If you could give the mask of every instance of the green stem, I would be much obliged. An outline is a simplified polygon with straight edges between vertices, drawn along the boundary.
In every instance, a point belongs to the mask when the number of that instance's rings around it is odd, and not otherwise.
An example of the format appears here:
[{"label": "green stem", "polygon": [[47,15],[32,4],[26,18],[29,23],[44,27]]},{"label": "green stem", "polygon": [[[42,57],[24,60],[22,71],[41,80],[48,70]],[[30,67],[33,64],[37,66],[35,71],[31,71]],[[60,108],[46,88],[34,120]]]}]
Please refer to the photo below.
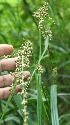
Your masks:
[{"label": "green stem", "polygon": [[9,105],[13,95],[17,84],[17,82],[15,82],[15,83],[12,90],[11,91],[10,95],[6,104],[6,106],[2,114],[0,121],[2,120],[7,110],[7,108]]},{"label": "green stem", "polygon": [[[38,55],[40,56],[38,61],[37,64],[41,64],[40,63],[44,56],[48,48],[49,37],[47,35],[47,37],[45,41],[45,48],[42,54],[40,54]],[[33,77],[34,73],[35,75],[36,67],[33,72],[31,77]],[[40,42],[41,45],[41,39],[39,40]],[[41,47],[40,49],[40,53],[41,53]],[[41,35],[41,34],[40,33],[40,35]],[[50,63],[50,65],[51,65],[51,64]]]},{"label": "green stem", "polygon": [[40,48],[39,55],[39,59],[41,56],[41,30],[39,30],[39,44]]},{"label": "green stem", "polygon": [[37,113],[38,121],[38,125],[42,125],[42,93],[41,80],[41,74],[38,74],[37,77]]},{"label": "green stem", "polygon": [[[38,74],[37,77],[37,113],[38,121],[38,125],[42,125],[42,93],[41,80],[41,74]],[[39,53],[39,60],[41,57],[41,49],[42,51],[41,44],[41,30],[39,30],[39,44],[40,48]],[[37,64],[40,64],[40,60],[39,63]]]}]

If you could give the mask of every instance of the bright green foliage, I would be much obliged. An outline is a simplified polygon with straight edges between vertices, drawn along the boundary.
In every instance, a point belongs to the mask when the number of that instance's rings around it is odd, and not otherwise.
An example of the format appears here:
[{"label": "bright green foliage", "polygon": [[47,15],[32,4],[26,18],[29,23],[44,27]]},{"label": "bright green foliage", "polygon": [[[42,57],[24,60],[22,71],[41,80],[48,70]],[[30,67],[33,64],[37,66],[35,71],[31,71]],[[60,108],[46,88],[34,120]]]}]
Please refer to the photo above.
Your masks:
[{"label": "bright green foliage", "polygon": [[56,85],[52,85],[51,87],[50,98],[51,112],[51,115],[52,125],[59,125],[58,113],[57,106],[57,86]]}]

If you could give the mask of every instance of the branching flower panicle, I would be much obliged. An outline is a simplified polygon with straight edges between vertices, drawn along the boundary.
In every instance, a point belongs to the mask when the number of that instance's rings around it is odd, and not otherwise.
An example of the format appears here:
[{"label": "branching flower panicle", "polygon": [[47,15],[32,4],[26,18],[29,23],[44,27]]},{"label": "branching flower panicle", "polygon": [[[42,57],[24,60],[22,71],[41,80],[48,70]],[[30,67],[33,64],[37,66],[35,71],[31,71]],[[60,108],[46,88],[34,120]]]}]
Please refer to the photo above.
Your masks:
[{"label": "branching flower panicle", "polygon": [[30,65],[29,57],[32,56],[32,43],[28,40],[29,41],[25,41],[24,45],[23,43],[22,45],[18,51],[16,56],[18,57],[16,63],[16,69],[14,73],[11,73],[14,77],[18,85],[19,84],[20,84],[22,88],[22,92],[21,93],[22,97],[22,101],[23,109],[22,110],[24,115],[23,118],[24,122],[23,125],[28,125],[28,117],[29,119],[28,114],[29,114],[27,110],[27,98],[28,92],[27,94],[27,89],[29,85],[29,78],[25,83],[23,73],[24,69],[29,67]]},{"label": "branching flower panicle", "polygon": [[[46,1],[45,4],[41,7],[35,12],[34,11],[34,15],[32,15],[39,19],[39,30],[41,30],[42,35],[45,40],[46,38],[46,36],[49,35],[51,41],[52,35],[51,27],[50,26],[46,28],[46,27],[45,23],[44,25],[45,19],[47,16],[49,20],[51,20],[53,19],[49,16],[48,11],[48,3]],[[54,24],[54,21],[53,22]]]}]

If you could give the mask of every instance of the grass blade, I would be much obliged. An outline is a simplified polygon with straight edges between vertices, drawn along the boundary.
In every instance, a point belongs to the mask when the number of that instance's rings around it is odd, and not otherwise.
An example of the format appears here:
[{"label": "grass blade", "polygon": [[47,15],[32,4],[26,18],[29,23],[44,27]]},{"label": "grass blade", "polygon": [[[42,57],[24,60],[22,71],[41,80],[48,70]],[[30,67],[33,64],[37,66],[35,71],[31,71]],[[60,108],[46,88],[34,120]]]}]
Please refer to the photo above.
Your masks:
[{"label": "grass blade", "polygon": [[59,125],[58,113],[57,104],[57,85],[53,85],[52,84],[50,93],[50,97],[51,111],[51,115],[52,125]]}]

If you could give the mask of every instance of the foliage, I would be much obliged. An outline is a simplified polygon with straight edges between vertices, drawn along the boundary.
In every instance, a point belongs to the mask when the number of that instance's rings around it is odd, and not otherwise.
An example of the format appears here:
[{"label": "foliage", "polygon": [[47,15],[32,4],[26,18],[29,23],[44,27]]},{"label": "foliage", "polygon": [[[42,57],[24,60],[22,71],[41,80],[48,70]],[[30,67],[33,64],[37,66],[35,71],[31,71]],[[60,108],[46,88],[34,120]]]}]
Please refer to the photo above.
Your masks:
[{"label": "foliage", "polygon": [[[30,68],[28,69],[33,76],[34,74],[34,76],[29,86],[28,91],[29,95],[28,102],[29,120],[29,125],[58,125],[69,125],[70,123],[70,73],[70,69],[69,71],[70,65],[70,57],[69,59],[70,53],[70,48],[69,50],[70,44],[69,42],[70,38],[70,23],[69,19],[70,15],[69,16],[70,10],[70,1],[64,0],[51,0],[47,0],[49,9],[49,13],[50,17],[54,20],[55,24],[51,23],[52,37],[51,42],[48,38],[45,40],[40,36],[41,34],[38,30],[38,21],[33,15],[34,12],[40,7],[44,4],[45,0],[37,0],[33,1],[27,0],[29,1],[23,0],[18,1],[16,0],[0,0],[0,44],[12,44],[14,47],[14,51],[16,52],[24,41],[23,42],[23,38],[31,40],[33,44],[33,54],[30,60],[31,64],[30,63]],[[21,97],[19,95],[15,95],[8,100],[1,100],[0,103],[0,118],[2,115],[3,119],[0,122],[0,124],[14,125],[18,124],[18,125],[22,124],[23,118],[21,109],[23,108],[20,102],[22,101]],[[37,72],[32,69],[35,69],[35,64],[40,62],[44,70],[43,74],[39,74],[38,76]],[[49,21],[45,19],[45,25],[47,26],[49,25]],[[43,53],[40,53],[39,48],[41,49]],[[4,109],[5,113],[2,113]],[[40,45],[40,41],[41,39],[41,43]],[[56,72],[57,69],[57,74]]]}]

